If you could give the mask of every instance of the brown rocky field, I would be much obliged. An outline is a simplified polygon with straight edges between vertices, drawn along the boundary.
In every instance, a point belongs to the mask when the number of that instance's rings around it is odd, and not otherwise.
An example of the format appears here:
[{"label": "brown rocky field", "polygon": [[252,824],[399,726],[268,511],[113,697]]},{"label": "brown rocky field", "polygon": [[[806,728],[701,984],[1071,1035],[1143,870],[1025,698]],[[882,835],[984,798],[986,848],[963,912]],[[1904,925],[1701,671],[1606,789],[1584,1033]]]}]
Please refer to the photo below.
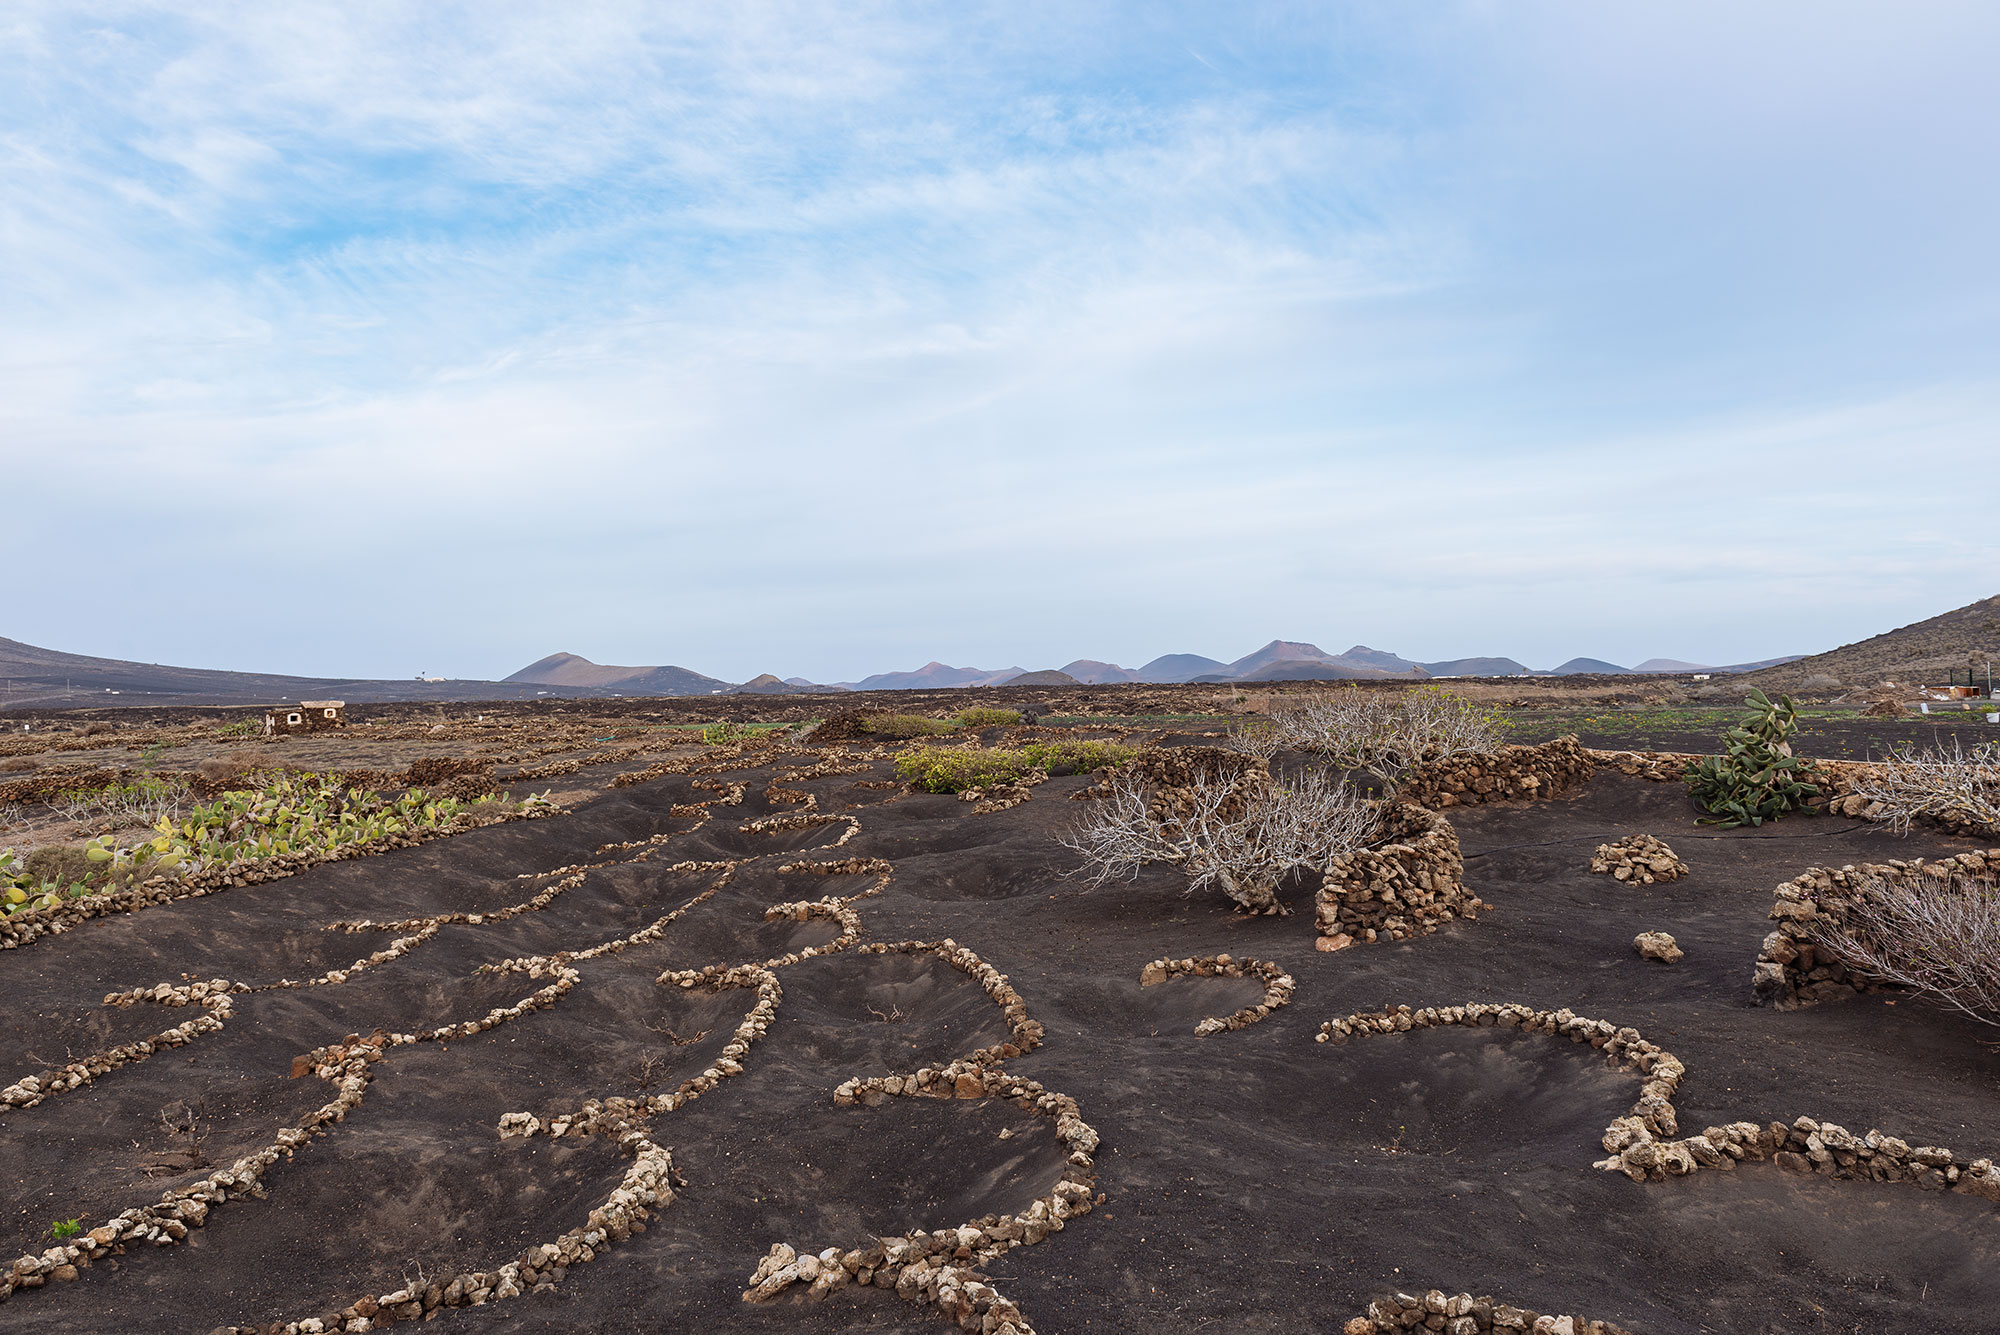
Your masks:
[{"label": "brown rocky field", "polygon": [[[412,762],[466,761],[513,793],[550,790],[563,809],[92,918],[0,950],[14,1021],[0,1038],[0,1180],[14,1255],[0,1329],[27,1331],[378,1331],[411,1319],[469,1332],[1331,1331],[1373,1329],[1697,1332],[1981,1332],[2000,1321],[2000,1187],[1979,1164],[2000,1148],[2000,1056],[1982,1026],[1892,991],[1779,1010],[1752,992],[1779,887],[1813,868],[1961,856],[2000,842],[1825,813],[1737,831],[1699,825],[1673,762],[1632,753],[1697,749],[1723,719],[1631,683],[1517,684],[1498,704],[1531,743],[1560,726],[1599,754],[1558,742],[1462,779],[1427,779],[1433,844],[1463,859],[1449,905],[1444,861],[1408,863],[1429,883],[1336,936],[1317,875],[1281,884],[1287,914],[1244,917],[1163,867],[1089,891],[1060,843],[1097,777],[1072,773],[982,800],[909,791],[895,775],[899,741],[811,741],[802,725],[836,705],[799,696],[366,708],[348,730],[272,743],[219,734],[235,715],[201,710],[54,714],[0,738],[0,786],[52,775],[285,766],[409,782]],[[944,734],[948,745],[1053,737],[1169,747],[1213,745],[1270,695],[1210,686],[898,692],[836,703],[939,714],[971,704],[1033,708],[1042,726]],[[1839,759],[1940,725],[1842,716],[1810,719],[1800,750]],[[18,789],[0,844],[87,836]],[[1639,834],[1668,843],[1685,871],[1616,878],[1652,856]],[[1640,933],[1669,932],[1682,957],[1660,964],[1633,947]],[[704,741],[695,724],[785,726]],[[1742,1123],[1726,1155],[1688,1140]],[[1411,834],[1367,865],[1428,855]]]}]

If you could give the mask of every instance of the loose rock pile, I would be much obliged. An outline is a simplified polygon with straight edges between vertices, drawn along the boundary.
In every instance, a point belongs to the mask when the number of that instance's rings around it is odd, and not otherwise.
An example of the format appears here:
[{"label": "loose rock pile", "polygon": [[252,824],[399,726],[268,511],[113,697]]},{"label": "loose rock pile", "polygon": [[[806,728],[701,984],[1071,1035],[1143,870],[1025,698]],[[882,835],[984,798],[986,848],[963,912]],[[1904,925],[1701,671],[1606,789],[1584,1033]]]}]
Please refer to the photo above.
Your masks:
[{"label": "loose rock pile", "polygon": [[1268,1017],[1271,1012],[1290,1003],[1295,987],[1295,980],[1281,966],[1269,961],[1238,960],[1225,953],[1217,956],[1177,960],[1161,959],[1145,965],[1140,978],[1142,988],[1162,983],[1177,975],[1204,977],[1262,977],[1266,983],[1264,999],[1260,1004],[1242,1009],[1227,1017],[1210,1017],[1199,1022],[1195,1029],[1197,1035],[1205,1037],[1218,1033],[1242,1028]]},{"label": "loose rock pile", "polygon": [[1338,856],[1329,864],[1316,897],[1316,922],[1321,950],[1339,949],[1355,941],[1399,940],[1434,931],[1439,923],[1455,917],[1475,918],[1483,904],[1463,883],[1463,861],[1456,833],[1444,816],[1408,801],[1385,804],[1379,831],[1390,842]]},{"label": "loose rock pile", "polygon": [[1824,953],[1813,938],[1816,924],[1843,924],[1858,895],[1870,881],[1907,882],[1926,877],[1943,878],[1955,873],[1981,875],[2000,871],[2000,848],[1929,861],[1921,859],[1846,866],[1838,869],[1814,868],[1779,886],[1769,916],[1779,926],[1765,937],[1753,972],[1753,993],[1757,1003],[1787,1010],[1879,989],[1881,985],[1850,970],[1845,963]]},{"label": "loose rock pile", "polygon": [[1447,1295],[1435,1288],[1422,1296],[1398,1293],[1371,1302],[1366,1317],[1353,1318],[1343,1328],[1343,1335],[1390,1335],[1405,1330],[1443,1331],[1445,1335],[1480,1335],[1485,1332],[1523,1332],[1527,1335],[1633,1335],[1628,1330],[1613,1323],[1580,1317],[1544,1315],[1497,1301],[1489,1296],[1476,1297],[1465,1293]]},{"label": "loose rock pile", "polygon": [[1609,874],[1618,880],[1642,885],[1675,880],[1686,874],[1688,867],[1662,839],[1642,833],[1597,846],[1589,867],[1593,873]]}]

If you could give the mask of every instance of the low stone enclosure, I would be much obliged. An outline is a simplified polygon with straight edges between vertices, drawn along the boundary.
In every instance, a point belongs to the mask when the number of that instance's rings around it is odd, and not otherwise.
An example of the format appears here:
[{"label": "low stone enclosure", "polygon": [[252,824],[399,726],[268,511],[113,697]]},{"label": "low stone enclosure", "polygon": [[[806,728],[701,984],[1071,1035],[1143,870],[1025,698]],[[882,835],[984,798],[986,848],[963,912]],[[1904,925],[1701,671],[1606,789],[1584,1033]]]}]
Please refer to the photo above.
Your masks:
[{"label": "low stone enclosure", "polygon": [[1927,1190],[1955,1191],[2000,1204],[2000,1172],[1991,1158],[1962,1159],[1949,1148],[1918,1146],[1872,1129],[1860,1137],[1837,1125],[1801,1115],[1791,1123],[1739,1121],[1681,1138],[1673,1099],[1686,1072],[1683,1062],[1633,1029],[1579,1016],[1569,1009],[1540,1010],[1516,1003],[1478,1003],[1417,1009],[1406,1005],[1329,1020],[1321,1028],[1317,1042],[1340,1044],[1357,1037],[1450,1026],[1501,1028],[1564,1038],[1604,1052],[1619,1068],[1635,1071],[1643,1077],[1631,1111],[1608,1125],[1601,1144],[1610,1156],[1592,1165],[1643,1183],[1708,1171],[1729,1171],[1742,1161],[1774,1160],[1781,1169],[1836,1178],[1913,1183]]},{"label": "low stone enclosure", "polygon": [[1409,801],[1385,804],[1380,831],[1387,842],[1340,856],[1328,866],[1315,899],[1315,920],[1322,949],[1339,949],[1354,941],[1400,940],[1435,930],[1440,923],[1456,917],[1475,917],[1482,902],[1466,888],[1463,879],[1464,865],[1456,832],[1441,814]]},{"label": "low stone enclosure", "polygon": [[1814,868],[1778,887],[1770,916],[1779,925],[1764,939],[1751,982],[1758,1002],[1786,1010],[1879,989],[1881,984],[1851,970],[1815,940],[1815,927],[1844,927],[1857,900],[1874,883],[1912,885],[1956,876],[1987,877],[2000,870],[2000,848],[1930,861],[1920,859],[1834,868]]}]

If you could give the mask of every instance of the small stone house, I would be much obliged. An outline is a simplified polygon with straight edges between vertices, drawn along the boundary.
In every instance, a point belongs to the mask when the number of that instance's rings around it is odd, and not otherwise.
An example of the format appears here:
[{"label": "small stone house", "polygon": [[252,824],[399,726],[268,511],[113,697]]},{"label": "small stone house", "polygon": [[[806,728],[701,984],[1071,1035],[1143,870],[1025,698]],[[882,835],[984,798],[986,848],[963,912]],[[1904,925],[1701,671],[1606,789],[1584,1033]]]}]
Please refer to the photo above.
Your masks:
[{"label": "small stone house", "polygon": [[274,706],[266,711],[264,732],[266,736],[324,731],[346,726],[345,701],[302,701],[295,705]]}]

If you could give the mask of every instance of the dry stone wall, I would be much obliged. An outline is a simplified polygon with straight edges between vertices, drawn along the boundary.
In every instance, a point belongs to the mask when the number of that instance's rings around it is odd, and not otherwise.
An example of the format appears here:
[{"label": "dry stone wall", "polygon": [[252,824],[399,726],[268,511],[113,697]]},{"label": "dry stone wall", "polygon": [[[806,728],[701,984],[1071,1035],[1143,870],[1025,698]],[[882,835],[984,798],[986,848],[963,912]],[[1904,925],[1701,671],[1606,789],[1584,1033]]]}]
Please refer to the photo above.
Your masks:
[{"label": "dry stone wall", "polygon": [[1218,956],[1155,960],[1144,967],[1140,979],[1142,988],[1160,984],[1175,976],[1214,977],[1259,977],[1265,981],[1265,994],[1260,1004],[1242,1009],[1229,1016],[1205,1018],[1196,1025],[1195,1032],[1201,1037],[1242,1028],[1267,1018],[1271,1012],[1289,1004],[1296,987],[1294,978],[1275,962],[1234,958],[1226,953]]},{"label": "dry stone wall", "polygon": [[1538,745],[1506,745],[1493,752],[1466,754],[1429,762],[1410,771],[1397,793],[1404,800],[1437,809],[1495,801],[1544,799],[1575,791],[1588,782],[1596,770],[1595,754],[1582,747],[1573,735]]},{"label": "dry stone wall", "polygon": [[1420,1296],[1398,1292],[1370,1302],[1367,1315],[1350,1320],[1342,1329],[1344,1335],[1393,1335],[1406,1330],[1440,1331],[1445,1335],[1517,1335],[1634,1335],[1629,1330],[1614,1323],[1567,1315],[1546,1315],[1505,1303],[1488,1296],[1476,1297],[1468,1293],[1449,1295],[1434,1289]]},{"label": "dry stone wall", "polygon": [[1385,842],[1336,857],[1327,868],[1315,901],[1319,948],[1333,951],[1357,941],[1399,940],[1434,931],[1440,923],[1455,917],[1475,918],[1484,904],[1464,885],[1464,862],[1455,830],[1441,814],[1410,802],[1392,802],[1384,805],[1379,830]]},{"label": "dry stone wall", "polygon": [[1639,1096],[1628,1113],[1609,1124],[1601,1143],[1609,1156],[1592,1164],[1601,1170],[1619,1172],[1636,1182],[1657,1182],[1702,1171],[1732,1171],[1739,1162],[1773,1161],[1783,1170],[1820,1174],[1838,1180],[1912,1183],[1925,1189],[1957,1192],[2000,1203],[2000,1172],[1991,1158],[1964,1159],[1943,1147],[1917,1146],[1875,1130],[1857,1136],[1836,1124],[1802,1116],[1789,1123],[1742,1121],[1707,1128],[1698,1135],[1678,1138],[1677,1116],[1672,1100],[1687,1069],[1679,1059],[1630,1028],[1579,1016],[1567,1008],[1550,1012],[1512,1003],[1471,1003],[1459,1006],[1412,1008],[1406,1005],[1346,1016],[1323,1024],[1317,1042],[1343,1043],[1355,1037],[1445,1026],[1494,1027],[1562,1037],[1597,1048],[1622,1067],[1643,1075]]},{"label": "dry stone wall", "polygon": [[1757,1003],[1787,1010],[1874,990],[1881,986],[1823,951],[1814,940],[1815,925],[1844,925],[1857,899],[1872,880],[1906,884],[1927,878],[1940,879],[1956,874],[1980,876],[2000,872],[2000,848],[1929,861],[1921,859],[1812,869],[1778,887],[1769,917],[1779,925],[1763,940],[1751,983]]}]

